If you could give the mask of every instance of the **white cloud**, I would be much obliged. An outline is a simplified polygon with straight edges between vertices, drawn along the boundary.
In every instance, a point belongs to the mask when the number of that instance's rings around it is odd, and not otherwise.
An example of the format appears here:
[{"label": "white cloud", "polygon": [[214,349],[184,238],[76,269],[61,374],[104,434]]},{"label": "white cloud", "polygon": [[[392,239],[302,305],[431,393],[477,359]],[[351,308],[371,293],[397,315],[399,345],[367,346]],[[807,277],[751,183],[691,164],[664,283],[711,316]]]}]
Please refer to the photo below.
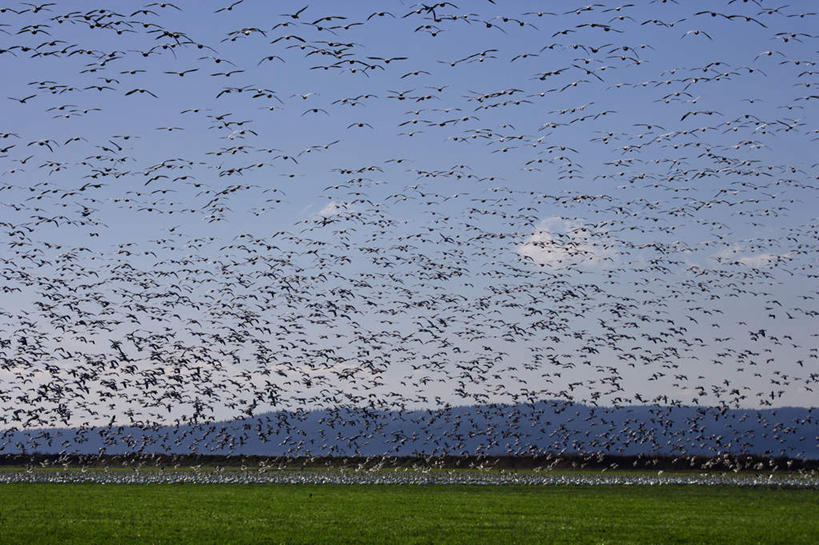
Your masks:
[{"label": "white cloud", "polygon": [[602,266],[605,261],[613,261],[616,252],[612,250],[610,241],[605,230],[584,225],[576,221],[553,216],[542,220],[536,227],[534,232],[516,250],[517,254],[527,258],[535,263],[557,268],[581,265],[588,266]]},{"label": "white cloud", "polygon": [[781,262],[790,260],[791,253],[778,254],[769,252],[754,254],[749,252],[742,246],[736,243],[732,246],[725,248],[713,256],[718,262],[729,264],[741,264],[751,268],[765,268],[772,267]]},{"label": "white cloud", "polygon": [[750,267],[766,267],[771,265],[784,256],[768,253],[763,253],[761,254],[743,256],[737,259],[738,262]]},{"label": "white cloud", "polygon": [[348,209],[345,204],[334,201],[331,201],[326,205],[317,213],[319,216],[326,217],[337,215]]}]

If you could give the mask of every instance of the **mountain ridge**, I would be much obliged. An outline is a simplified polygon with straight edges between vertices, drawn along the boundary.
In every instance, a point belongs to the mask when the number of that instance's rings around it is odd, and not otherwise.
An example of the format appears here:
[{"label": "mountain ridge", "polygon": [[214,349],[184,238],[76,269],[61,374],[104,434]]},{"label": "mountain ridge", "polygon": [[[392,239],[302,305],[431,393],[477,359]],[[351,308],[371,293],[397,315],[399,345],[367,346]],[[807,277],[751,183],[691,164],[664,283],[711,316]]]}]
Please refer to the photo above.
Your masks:
[{"label": "mountain ridge", "polygon": [[433,409],[393,410],[353,407],[292,411],[274,411],[232,420],[145,427],[135,425],[102,427],[33,429],[0,431],[0,454],[36,453],[47,454],[195,454],[281,456],[530,456],[550,453],[643,456],[694,456],[747,455],[819,460],[819,419],[813,407],[784,407],[773,409],[734,409],[711,407],[639,405],[615,407],[596,407],[565,401],[539,401],[531,404],[454,406]]}]

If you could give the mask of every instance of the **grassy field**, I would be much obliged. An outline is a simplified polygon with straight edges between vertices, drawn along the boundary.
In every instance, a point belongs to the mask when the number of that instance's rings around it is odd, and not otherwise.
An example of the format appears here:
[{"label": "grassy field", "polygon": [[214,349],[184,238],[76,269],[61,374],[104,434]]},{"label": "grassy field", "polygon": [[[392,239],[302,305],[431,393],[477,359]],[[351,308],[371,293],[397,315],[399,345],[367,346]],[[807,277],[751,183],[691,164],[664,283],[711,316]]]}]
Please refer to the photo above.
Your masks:
[{"label": "grassy field", "polygon": [[819,531],[819,490],[750,489],[735,487],[618,487],[416,486],[246,485],[104,485],[0,484],[0,543],[75,544],[143,543],[166,544],[323,544],[385,543],[408,544],[443,543],[690,544],[815,544]]}]

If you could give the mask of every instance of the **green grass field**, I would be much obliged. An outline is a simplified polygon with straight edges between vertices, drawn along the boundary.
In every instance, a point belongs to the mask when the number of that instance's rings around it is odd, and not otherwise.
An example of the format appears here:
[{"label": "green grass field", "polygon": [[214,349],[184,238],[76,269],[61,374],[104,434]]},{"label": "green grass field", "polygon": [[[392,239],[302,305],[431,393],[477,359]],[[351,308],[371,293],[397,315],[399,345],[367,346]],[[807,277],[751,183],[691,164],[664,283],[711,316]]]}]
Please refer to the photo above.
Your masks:
[{"label": "green grass field", "polygon": [[646,487],[594,486],[579,487],[461,486],[209,485],[108,485],[0,484],[0,543],[75,544],[270,544],[375,543],[422,544],[426,543],[511,544],[515,543],[626,544],[815,544],[819,535],[819,490],[681,486]]}]

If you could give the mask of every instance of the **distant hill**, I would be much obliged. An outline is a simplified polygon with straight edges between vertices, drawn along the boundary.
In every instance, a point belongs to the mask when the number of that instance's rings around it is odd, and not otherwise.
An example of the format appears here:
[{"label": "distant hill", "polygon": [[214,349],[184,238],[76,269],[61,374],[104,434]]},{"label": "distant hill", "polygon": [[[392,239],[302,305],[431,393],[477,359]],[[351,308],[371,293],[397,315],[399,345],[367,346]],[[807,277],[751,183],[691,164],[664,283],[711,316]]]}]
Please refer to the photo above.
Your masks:
[{"label": "distant hill", "polygon": [[814,408],[783,408],[762,410],[689,407],[634,406],[602,408],[567,402],[545,401],[532,404],[464,406],[431,410],[385,411],[362,408],[327,409],[299,412],[272,412],[232,421],[141,429],[136,426],[76,429],[46,429],[0,432],[0,454],[37,453],[97,454],[158,453],[277,456],[412,456],[535,455],[549,453],[578,454],[593,453],[628,456],[717,456],[722,454],[785,457],[809,460],[819,459],[819,421]]}]

